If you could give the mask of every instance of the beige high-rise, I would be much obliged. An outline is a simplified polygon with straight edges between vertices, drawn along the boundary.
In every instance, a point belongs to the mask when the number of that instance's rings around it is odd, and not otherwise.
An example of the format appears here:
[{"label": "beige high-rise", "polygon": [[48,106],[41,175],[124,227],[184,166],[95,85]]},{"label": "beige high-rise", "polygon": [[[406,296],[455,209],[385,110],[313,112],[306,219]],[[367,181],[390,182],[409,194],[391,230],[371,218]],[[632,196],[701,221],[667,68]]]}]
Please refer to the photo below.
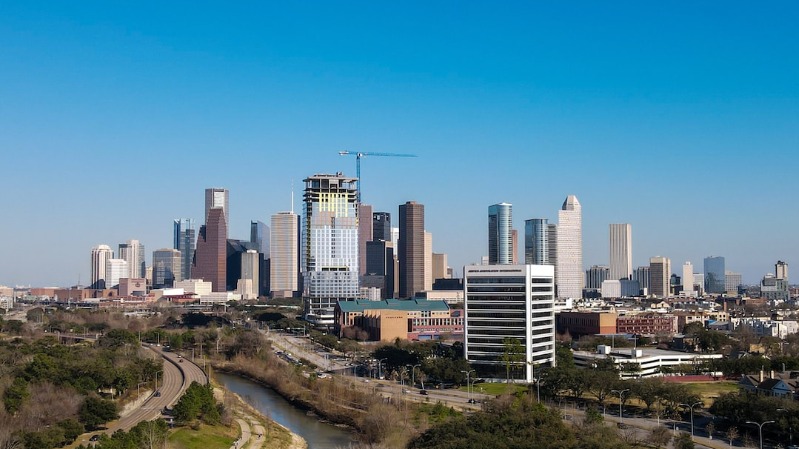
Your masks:
[{"label": "beige high-rise", "polygon": [[610,272],[609,279],[613,280],[628,279],[632,276],[632,249],[631,224],[609,224],[609,248],[610,262],[609,266]]},{"label": "beige high-rise", "polygon": [[664,257],[658,256],[650,258],[650,287],[649,292],[650,294],[658,297],[665,298],[670,296],[670,284],[671,272],[670,259]]},{"label": "beige high-rise", "polygon": [[298,249],[299,237],[299,216],[291,212],[281,212],[271,216],[270,237],[270,289],[273,297],[292,297],[299,289],[299,253]]}]

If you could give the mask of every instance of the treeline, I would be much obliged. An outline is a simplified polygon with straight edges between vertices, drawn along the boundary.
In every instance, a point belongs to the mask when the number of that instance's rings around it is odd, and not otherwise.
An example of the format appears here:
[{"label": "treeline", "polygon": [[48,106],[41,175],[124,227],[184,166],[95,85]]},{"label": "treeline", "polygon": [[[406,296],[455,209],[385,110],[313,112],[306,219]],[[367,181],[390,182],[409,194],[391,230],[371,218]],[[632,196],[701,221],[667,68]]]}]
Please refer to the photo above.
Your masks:
[{"label": "treeline", "polygon": [[189,387],[173,408],[173,414],[176,421],[181,424],[189,424],[195,421],[201,421],[207,424],[212,425],[219,424],[223,410],[222,405],[216,402],[213,395],[213,391],[210,385],[201,385],[195,381]]},{"label": "treeline", "polygon": [[741,433],[750,433],[756,437],[758,433],[756,427],[749,425],[747,421],[756,422],[775,421],[763,427],[764,438],[779,441],[788,441],[791,437],[791,432],[799,430],[799,407],[795,400],[757,394],[744,391],[722,394],[715,400],[710,412],[719,417],[725,418],[723,423],[726,428],[734,427]]},{"label": "treeline", "polygon": [[166,444],[169,428],[166,422],[162,419],[151,421],[143,421],[139,423],[128,432],[125,432],[120,430],[115,432],[110,436],[102,434],[97,442],[88,447],[81,445],[76,448],[79,449],[153,449],[166,447]]},{"label": "treeline", "polygon": [[0,410],[0,448],[10,444],[29,449],[45,449],[62,446],[73,441],[76,436],[87,430],[92,430],[117,417],[117,405],[108,398],[120,396],[144,382],[154,380],[156,372],[162,370],[161,362],[144,356],[140,352],[135,335],[130,331],[114,330],[106,333],[97,344],[83,343],[63,345],[53,335],[31,341],[21,338],[0,341],[0,396],[2,403]]}]

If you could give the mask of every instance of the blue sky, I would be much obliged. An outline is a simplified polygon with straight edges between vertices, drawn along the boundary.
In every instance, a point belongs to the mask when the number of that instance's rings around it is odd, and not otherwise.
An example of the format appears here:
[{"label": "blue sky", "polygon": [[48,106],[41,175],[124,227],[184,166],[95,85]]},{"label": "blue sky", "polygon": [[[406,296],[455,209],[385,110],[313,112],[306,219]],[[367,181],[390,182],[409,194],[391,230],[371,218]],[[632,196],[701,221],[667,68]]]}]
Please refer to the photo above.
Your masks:
[{"label": "blue sky", "polygon": [[779,258],[793,264],[799,248],[796,173],[799,161],[799,6],[793,2],[775,2],[762,9],[749,2],[506,2],[489,6],[484,2],[243,2],[233,6],[220,2],[4,2],[0,10],[0,141],[4,214],[0,224],[0,284],[62,285],[88,279],[90,247],[138,238],[148,250],[171,246],[171,220],[180,217],[202,218],[204,187],[223,186],[231,190],[231,237],[247,238],[249,221],[289,209],[291,186],[299,193],[304,177],[319,172],[355,174],[355,159],[337,155],[340,150],[413,153],[419,158],[363,158],[364,201],[392,213],[408,199],[426,204],[427,229],[434,234],[434,251],[448,253],[452,267],[478,261],[487,251],[487,206],[502,201],[514,203],[514,225],[522,231],[525,218],[555,218],[565,195],[576,194],[584,207],[584,264],[607,263],[608,223],[632,222],[634,265],[646,264],[651,255],[670,256],[675,272],[686,259],[701,267],[703,256],[725,255],[729,269],[743,273],[745,282],[756,282]]}]

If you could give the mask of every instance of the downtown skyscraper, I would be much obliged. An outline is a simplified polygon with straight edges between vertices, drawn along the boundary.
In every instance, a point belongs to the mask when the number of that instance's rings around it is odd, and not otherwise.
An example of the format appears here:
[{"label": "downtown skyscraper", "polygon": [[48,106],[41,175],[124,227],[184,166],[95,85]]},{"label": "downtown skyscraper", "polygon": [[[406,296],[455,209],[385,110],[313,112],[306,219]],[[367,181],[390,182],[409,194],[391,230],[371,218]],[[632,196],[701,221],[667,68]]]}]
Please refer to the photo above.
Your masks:
[{"label": "downtown skyscraper", "polygon": [[488,256],[489,264],[512,264],[514,259],[513,254],[514,250],[512,236],[512,205],[508,203],[500,203],[489,206],[488,211]]},{"label": "downtown skyscraper", "polygon": [[584,284],[584,278],[582,248],[582,219],[581,206],[575,195],[569,195],[564,202],[558,214],[557,239],[557,268],[556,272],[557,292],[558,296],[564,298],[573,298],[578,299],[582,297],[582,291]]},{"label": "downtown skyscraper", "polygon": [[524,263],[536,265],[550,265],[549,255],[549,239],[548,235],[549,231],[548,220],[543,218],[529,219],[525,221]]},{"label": "downtown skyscraper", "polygon": [[175,219],[173,222],[173,248],[181,252],[181,279],[191,279],[192,275],[191,271],[196,245],[196,231],[194,219]]},{"label": "downtown skyscraper", "polygon": [[227,270],[227,223],[224,213],[224,209],[220,207],[214,207],[209,210],[205,225],[201,227],[195,252],[194,264],[192,268],[193,278],[202,279],[212,283],[212,292],[227,292],[226,278]]},{"label": "downtown skyscraper", "polygon": [[399,298],[413,298],[416,292],[423,291],[425,286],[425,282],[424,205],[413,201],[409,201],[399,207],[399,236],[398,243],[399,275]]},{"label": "downtown skyscraper", "polygon": [[301,261],[305,302],[304,307],[305,318],[310,322],[321,325],[333,325],[333,309],[337,301],[356,299],[359,293],[359,238],[357,179],[343,176],[341,173],[333,175],[327,174],[317,174],[305,179],[303,222],[302,230]]},{"label": "downtown skyscraper", "polygon": [[272,297],[292,297],[299,293],[299,216],[292,212],[281,212],[271,216],[270,237],[270,288]]},{"label": "downtown skyscraper", "polygon": [[119,245],[118,257],[127,261],[128,263],[128,277],[133,278],[144,278],[146,274],[145,251],[144,245],[137,240],[133,239]]},{"label": "downtown skyscraper", "polygon": [[630,279],[632,275],[632,247],[631,224],[609,224],[609,249],[610,263],[609,268],[610,270],[609,279],[613,280]]},{"label": "downtown skyscraper", "polygon": [[106,288],[106,284],[107,274],[106,269],[108,260],[113,259],[114,256],[113,251],[109,245],[100,245],[93,248],[91,252],[90,283],[90,288],[97,289],[102,289]]},{"label": "downtown skyscraper", "polygon": [[229,191],[224,188],[215,188],[207,188],[205,191],[205,206],[204,219],[207,224],[209,214],[211,209],[216,208],[222,208],[224,212],[224,218],[226,226],[229,228]]},{"label": "downtown skyscraper", "polygon": [[726,290],[726,279],[725,258],[720,256],[712,256],[704,258],[705,290],[708,293],[723,294]]}]

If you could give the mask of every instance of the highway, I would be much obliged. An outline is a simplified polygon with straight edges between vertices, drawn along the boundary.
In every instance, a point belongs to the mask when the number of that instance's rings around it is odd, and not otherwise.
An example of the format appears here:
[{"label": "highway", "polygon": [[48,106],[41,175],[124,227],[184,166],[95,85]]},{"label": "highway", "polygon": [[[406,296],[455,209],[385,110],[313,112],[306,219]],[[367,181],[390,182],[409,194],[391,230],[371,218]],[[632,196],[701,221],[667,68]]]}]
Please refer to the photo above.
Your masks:
[{"label": "highway", "polygon": [[176,354],[171,352],[165,352],[159,347],[145,345],[142,347],[153,351],[154,355],[164,358],[163,369],[159,374],[157,390],[160,396],[153,393],[137,408],[119,419],[108,424],[105,430],[85,434],[78,438],[75,444],[87,444],[92,434],[103,433],[110,435],[119,430],[127,431],[142,421],[148,421],[158,418],[165,407],[172,407],[179,399],[183,393],[194,380],[203,385],[207,382],[207,377],[200,367]]}]

